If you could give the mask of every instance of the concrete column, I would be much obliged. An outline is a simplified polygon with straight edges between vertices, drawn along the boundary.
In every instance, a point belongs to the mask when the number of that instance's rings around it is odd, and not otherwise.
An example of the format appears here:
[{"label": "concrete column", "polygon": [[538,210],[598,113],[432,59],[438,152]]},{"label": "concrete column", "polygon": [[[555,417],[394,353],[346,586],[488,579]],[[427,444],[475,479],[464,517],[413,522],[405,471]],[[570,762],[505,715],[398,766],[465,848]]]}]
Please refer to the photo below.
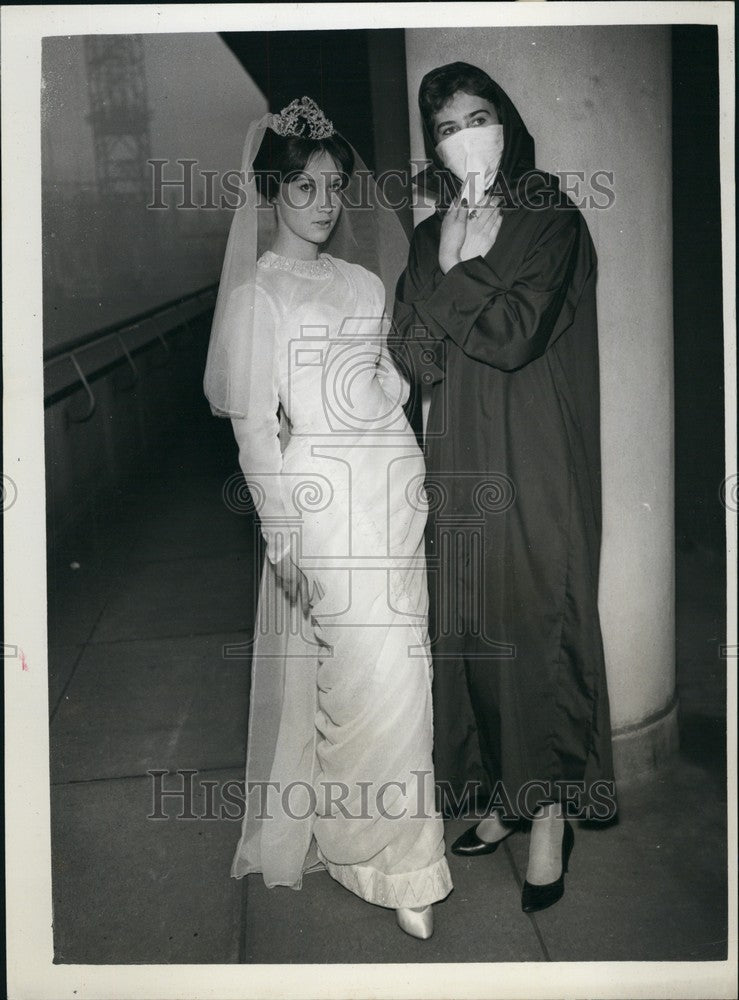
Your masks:
[{"label": "concrete column", "polygon": [[[601,419],[604,528],[600,588],[600,604],[611,704],[617,778],[624,780],[656,769],[677,746],[674,644],[673,385],[671,169],[671,76],[669,27],[607,27],[408,30],[406,34],[412,157],[424,157],[417,103],[418,86],[425,71],[459,59],[482,67],[508,92],[536,142],[538,167],[550,171],[613,172],[615,199],[607,210],[582,206],[599,255],[598,299],[601,373]],[[568,186],[576,200],[593,192],[602,205],[607,199],[592,191],[586,180],[579,192],[571,180]]]}]

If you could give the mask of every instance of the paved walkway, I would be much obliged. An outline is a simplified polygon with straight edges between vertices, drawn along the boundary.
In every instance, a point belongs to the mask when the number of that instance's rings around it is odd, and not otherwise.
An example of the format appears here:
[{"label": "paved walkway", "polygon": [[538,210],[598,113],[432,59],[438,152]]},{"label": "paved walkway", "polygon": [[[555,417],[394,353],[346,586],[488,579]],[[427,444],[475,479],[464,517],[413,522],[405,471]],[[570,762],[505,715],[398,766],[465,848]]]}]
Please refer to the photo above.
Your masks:
[{"label": "paved walkway", "polygon": [[[428,943],[410,939],[395,926],[393,913],[364,903],[319,872],[306,877],[303,891],[266,890],[259,877],[231,880],[229,870],[240,822],[218,814],[222,806],[232,815],[239,807],[223,799],[225,782],[243,779],[249,659],[223,658],[222,648],[248,639],[255,599],[252,522],[222,501],[223,485],[238,468],[229,423],[206,418],[126,496],[115,515],[103,509],[85,525],[85,538],[59,551],[49,576],[49,616],[55,943],[57,961],[76,963],[205,963],[628,960],[706,960],[726,957],[725,790],[723,771],[725,662],[718,658],[721,629],[713,598],[723,592],[720,573],[704,553],[682,558],[679,582],[681,621],[678,646],[682,739],[681,754],[658,779],[620,789],[621,822],[606,831],[578,828],[565,897],[556,907],[532,917],[521,913],[519,897],[526,861],[527,839],[514,834],[495,855],[469,862],[450,855],[455,891],[436,910],[436,933]],[[183,788],[181,771],[193,771],[191,809],[181,797],[155,802],[153,771],[164,771],[163,788]],[[463,828],[461,823],[449,823],[448,842]],[[238,489],[228,488],[232,506],[239,507]],[[148,818],[160,807],[169,818]]]}]

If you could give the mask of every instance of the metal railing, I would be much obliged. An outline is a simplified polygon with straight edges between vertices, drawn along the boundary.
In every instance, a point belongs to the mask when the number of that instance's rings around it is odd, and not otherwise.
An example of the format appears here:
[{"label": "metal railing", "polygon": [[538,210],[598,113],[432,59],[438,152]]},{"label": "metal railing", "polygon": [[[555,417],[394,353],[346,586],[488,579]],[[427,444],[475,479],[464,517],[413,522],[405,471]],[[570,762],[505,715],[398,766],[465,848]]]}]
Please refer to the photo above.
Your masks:
[{"label": "metal railing", "polygon": [[126,388],[133,388],[140,377],[135,355],[152,348],[158,343],[164,351],[164,361],[157,362],[156,366],[168,363],[172,349],[164,336],[180,329],[189,330],[189,322],[212,310],[218,287],[217,283],[169,301],[160,306],[44,351],[45,407],[50,406],[82,387],[87,397],[87,408],[79,415],[67,414],[72,422],[84,422],[92,417],[97,406],[92,383],[118,366],[126,364],[131,370],[131,380]]}]

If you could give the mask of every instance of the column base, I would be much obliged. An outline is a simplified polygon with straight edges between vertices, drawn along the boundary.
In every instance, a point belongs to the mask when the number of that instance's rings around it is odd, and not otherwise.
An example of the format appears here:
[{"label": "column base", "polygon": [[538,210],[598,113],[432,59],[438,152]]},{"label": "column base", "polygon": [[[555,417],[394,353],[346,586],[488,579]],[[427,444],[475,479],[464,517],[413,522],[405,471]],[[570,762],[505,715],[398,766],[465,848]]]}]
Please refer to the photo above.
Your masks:
[{"label": "column base", "polygon": [[613,730],[612,739],[615,778],[617,782],[628,782],[632,780],[647,777],[660,771],[669,761],[677,751],[679,746],[678,723],[678,701],[676,693],[666,707],[638,723]]}]

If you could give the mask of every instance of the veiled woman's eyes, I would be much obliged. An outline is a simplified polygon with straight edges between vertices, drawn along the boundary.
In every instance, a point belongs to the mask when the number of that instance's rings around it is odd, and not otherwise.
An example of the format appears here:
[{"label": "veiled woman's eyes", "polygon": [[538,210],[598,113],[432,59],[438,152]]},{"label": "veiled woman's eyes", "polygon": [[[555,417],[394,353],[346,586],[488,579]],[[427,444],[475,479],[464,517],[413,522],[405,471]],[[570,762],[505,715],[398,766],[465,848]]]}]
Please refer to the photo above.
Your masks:
[{"label": "veiled woman's eyes", "polygon": [[[465,128],[486,126],[486,125],[491,124],[487,116],[479,116],[467,124]],[[445,138],[461,130],[459,126],[449,126],[441,131],[440,135]]]}]

